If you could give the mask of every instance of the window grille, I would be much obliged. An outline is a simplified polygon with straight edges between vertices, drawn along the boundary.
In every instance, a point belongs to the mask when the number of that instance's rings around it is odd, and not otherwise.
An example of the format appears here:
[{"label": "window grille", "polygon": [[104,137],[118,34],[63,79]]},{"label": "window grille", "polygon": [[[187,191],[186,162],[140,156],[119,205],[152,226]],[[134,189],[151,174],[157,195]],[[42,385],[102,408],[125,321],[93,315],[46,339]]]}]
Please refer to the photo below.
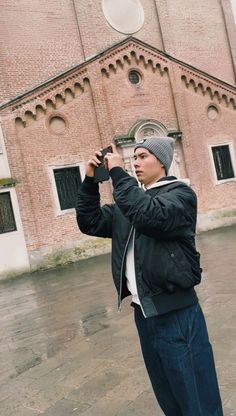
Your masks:
[{"label": "window grille", "polygon": [[230,152],[229,145],[220,145],[222,146],[218,146],[212,147],[212,150],[215,167],[217,176],[217,180],[223,180],[227,179],[234,178],[234,173],[231,158]]},{"label": "window grille", "polygon": [[0,234],[15,231],[17,230],[11,201],[10,192],[3,192],[5,193],[0,193]]},{"label": "window grille", "polygon": [[61,210],[72,209],[70,208],[75,208],[76,204],[77,194],[78,188],[81,183],[81,178],[80,171],[79,167],[71,167],[67,168],[54,169],[54,174],[57,190],[60,206]]}]

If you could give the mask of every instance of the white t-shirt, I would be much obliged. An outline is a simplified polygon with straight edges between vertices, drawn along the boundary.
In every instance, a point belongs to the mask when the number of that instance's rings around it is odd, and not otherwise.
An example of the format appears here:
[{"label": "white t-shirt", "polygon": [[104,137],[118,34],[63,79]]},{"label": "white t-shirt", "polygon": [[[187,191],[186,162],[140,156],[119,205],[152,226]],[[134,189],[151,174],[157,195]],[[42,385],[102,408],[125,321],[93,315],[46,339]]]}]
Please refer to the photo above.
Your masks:
[{"label": "white t-shirt", "polygon": [[138,295],[137,288],[135,271],[134,254],[134,247],[135,229],[133,229],[133,232],[130,238],[130,240],[127,251],[126,260],[126,264],[125,275],[127,279],[127,286],[129,290],[132,295],[132,301],[140,305],[140,301]]}]

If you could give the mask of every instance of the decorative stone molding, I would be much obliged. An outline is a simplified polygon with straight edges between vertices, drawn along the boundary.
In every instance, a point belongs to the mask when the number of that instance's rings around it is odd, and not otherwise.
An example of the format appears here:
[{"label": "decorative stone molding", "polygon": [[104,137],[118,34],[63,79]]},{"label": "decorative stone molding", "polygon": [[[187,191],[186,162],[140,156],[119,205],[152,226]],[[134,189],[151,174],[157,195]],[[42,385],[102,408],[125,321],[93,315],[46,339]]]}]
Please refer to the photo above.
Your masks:
[{"label": "decorative stone molding", "polygon": [[114,142],[117,147],[122,147],[128,145],[134,144],[135,142],[135,137],[132,137],[128,135],[119,135],[114,137]]},{"label": "decorative stone molding", "polygon": [[122,48],[118,48],[114,53],[114,51],[99,61],[101,68],[101,73],[109,77],[110,73],[115,73],[120,67],[122,70],[125,65],[138,65],[142,64],[146,68],[150,67],[154,71],[152,72],[158,71],[162,75],[168,72],[168,60],[163,57],[157,53],[155,53],[147,48],[141,47],[133,42]]},{"label": "decorative stone molding", "polygon": [[122,69],[126,66],[134,66],[142,64],[144,68],[151,68],[154,72],[158,71],[162,75],[168,72],[170,64],[174,63],[182,71],[181,79],[186,88],[196,93],[208,96],[212,101],[215,97],[218,103],[230,109],[235,110],[236,108],[236,89],[232,86],[228,85],[224,82],[206,74],[196,68],[192,68],[188,65],[183,63],[170,56],[163,56],[159,51],[154,48],[144,44],[139,41],[133,40],[125,45],[109,52],[99,60],[101,67],[101,72],[104,76],[109,77],[117,72],[117,70]]},{"label": "decorative stone molding", "polygon": [[189,71],[185,70],[186,74],[183,74],[181,77],[182,82],[187,89],[193,92],[200,94],[204,96],[208,96],[211,100],[216,99],[220,105],[222,105],[232,110],[236,110],[236,90],[232,87],[227,88],[222,85],[216,83],[209,79],[200,76]]},{"label": "decorative stone molding", "polygon": [[31,97],[17,105],[13,107],[13,111],[15,115],[15,123],[17,129],[21,129],[26,127],[30,125],[34,122],[44,117],[53,111],[60,109],[64,105],[76,98],[85,91],[90,82],[87,77],[83,78],[80,77],[81,74],[77,74],[67,78],[62,82],[58,83],[52,87],[38,94]]},{"label": "decorative stone molding", "polygon": [[137,141],[145,137],[150,135],[165,136],[169,133],[166,127],[161,123],[156,120],[151,119],[147,119],[145,120],[140,120],[135,123],[131,128],[128,133],[130,136],[134,136]]},{"label": "decorative stone molding", "polygon": [[52,111],[58,109],[72,100],[85,91],[86,86],[90,84],[89,75],[90,65],[97,61],[100,65],[100,71],[103,76],[108,77],[116,73],[117,70],[132,66],[136,68],[141,66],[163,76],[169,72],[173,66],[180,72],[179,76],[185,88],[193,92],[206,96],[220,104],[232,110],[236,110],[236,88],[193,67],[180,61],[137,39],[130,37],[109,48],[96,56],[64,73],[42,85],[35,88],[35,90],[27,93],[20,97],[2,105],[2,109],[10,105],[14,114],[17,128],[24,128],[41,118]]}]

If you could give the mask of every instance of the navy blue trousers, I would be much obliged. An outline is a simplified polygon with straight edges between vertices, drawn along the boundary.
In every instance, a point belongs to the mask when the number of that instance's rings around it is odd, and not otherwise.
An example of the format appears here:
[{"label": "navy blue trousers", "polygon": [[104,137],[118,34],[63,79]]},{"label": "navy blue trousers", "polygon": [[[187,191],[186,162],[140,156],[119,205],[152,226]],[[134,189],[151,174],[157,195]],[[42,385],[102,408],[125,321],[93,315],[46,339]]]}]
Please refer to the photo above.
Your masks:
[{"label": "navy blue trousers", "polygon": [[205,319],[199,304],[198,304],[163,315],[145,319],[140,308],[137,304],[134,309],[135,313],[135,321],[140,339],[141,347],[145,363],[152,385],[155,395],[160,406],[166,416],[223,416],[223,412],[218,385],[212,349],[209,340]]}]

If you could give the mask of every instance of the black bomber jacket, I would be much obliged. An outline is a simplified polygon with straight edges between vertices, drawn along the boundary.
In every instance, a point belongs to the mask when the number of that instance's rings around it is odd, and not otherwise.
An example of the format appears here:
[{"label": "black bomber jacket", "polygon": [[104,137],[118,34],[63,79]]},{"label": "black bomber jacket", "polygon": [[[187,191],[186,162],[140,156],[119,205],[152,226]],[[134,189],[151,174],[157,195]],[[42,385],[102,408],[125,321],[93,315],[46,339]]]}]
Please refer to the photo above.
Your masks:
[{"label": "black bomber jacket", "polygon": [[122,299],[131,294],[126,287],[125,266],[126,256],[129,240],[134,228],[135,230],[134,251],[136,279],[138,294],[145,316],[149,317],[165,313],[194,304],[198,301],[194,286],[200,283],[201,278],[200,257],[195,247],[195,235],[197,208],[197,199],[195,193],[189,186],[173,177],[166,177],[157,182],[158,186],[147,190],[140,188],[136,179],[132,177],[120,167],[114,167],[110,172],[114,188],[113,195],[115,204],[107,204],[100,207],[100,197],[98,185],[94,183],[93,178],[86,177],[78,192],[78,201],[76,209],[79,228],[84,233],[92,236],[112,238],[112,271],[114,282],[118,293],[119,307]]}]

